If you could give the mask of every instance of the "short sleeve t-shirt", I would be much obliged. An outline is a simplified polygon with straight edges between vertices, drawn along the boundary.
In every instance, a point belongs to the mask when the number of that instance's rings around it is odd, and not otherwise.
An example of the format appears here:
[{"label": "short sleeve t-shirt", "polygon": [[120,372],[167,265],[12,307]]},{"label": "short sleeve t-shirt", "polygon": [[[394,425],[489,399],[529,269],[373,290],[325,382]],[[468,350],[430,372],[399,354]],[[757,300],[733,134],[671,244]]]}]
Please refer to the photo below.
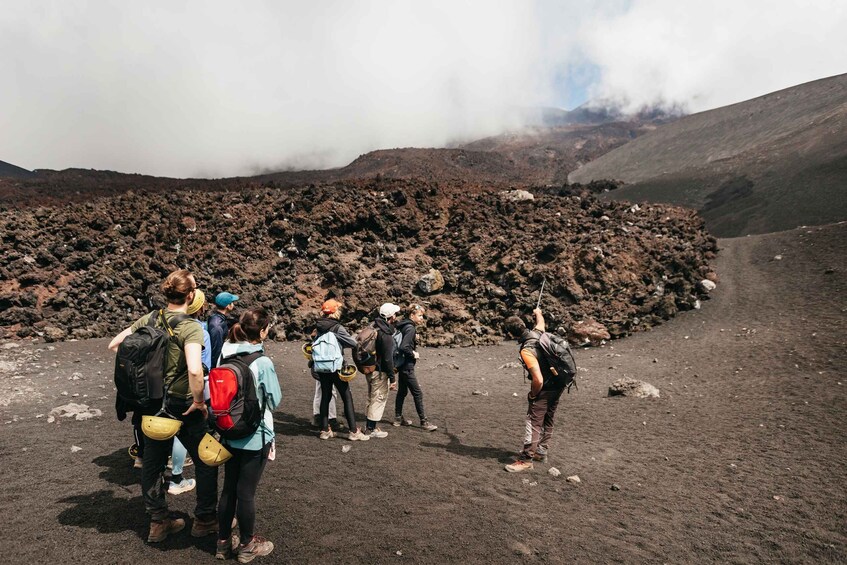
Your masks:
[{"label": "short sleeve t-shirt", "polygon": [[[188,318],[178,324],[174,330],[174,338],[169,345],[166,360],[166,366],[164,381],[168,388],[169,396],[185,399],[191,398],[186,361],[184,351],[185,344],[194,343],[204,346],[204,339],[202,327],[194,319]],[[142,317],[132,324],[131,329],[133,333],[140,328],[147,325],[151,315],[158,315],[158,310]],[[164,316],[168,323],[180,313],[164,310]]]}]

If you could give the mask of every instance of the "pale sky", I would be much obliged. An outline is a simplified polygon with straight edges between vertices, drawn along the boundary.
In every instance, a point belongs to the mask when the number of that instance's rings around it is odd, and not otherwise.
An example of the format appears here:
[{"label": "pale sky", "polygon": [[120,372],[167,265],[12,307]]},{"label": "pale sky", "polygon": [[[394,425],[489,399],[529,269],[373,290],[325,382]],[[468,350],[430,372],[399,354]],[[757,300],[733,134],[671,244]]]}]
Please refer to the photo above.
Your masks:
[{"label": "pale sky", "polygon": [[436,147],[516,129],[521,125],[519,108],[549,106],[572,108],[589,99],[613,101],[631,110],[648,104],[679,105],[695,112],[740,101],[800,83],[847,72],[847,2],[837,0],[783,1],[594,0],[576,1],[342,1],[302,2],[144,1],[0,1],[0,159],[29,169],[81,167],[180,177],[214,177],[253,174],[259,171],[343,166],[361,154],[383,147]]}]

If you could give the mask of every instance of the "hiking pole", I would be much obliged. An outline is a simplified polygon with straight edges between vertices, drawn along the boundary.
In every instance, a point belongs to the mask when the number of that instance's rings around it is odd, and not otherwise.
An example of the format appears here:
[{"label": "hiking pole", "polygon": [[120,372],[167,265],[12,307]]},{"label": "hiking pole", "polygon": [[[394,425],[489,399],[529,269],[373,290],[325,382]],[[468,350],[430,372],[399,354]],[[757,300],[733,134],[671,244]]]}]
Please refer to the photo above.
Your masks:
[{"label": "hiking pole", "polygon": [[539,295],[536,307],[536,310],[540,308],[540,304],[544,288],[546,281],[546,277],[544,277],[541,288],[539,292]]}]

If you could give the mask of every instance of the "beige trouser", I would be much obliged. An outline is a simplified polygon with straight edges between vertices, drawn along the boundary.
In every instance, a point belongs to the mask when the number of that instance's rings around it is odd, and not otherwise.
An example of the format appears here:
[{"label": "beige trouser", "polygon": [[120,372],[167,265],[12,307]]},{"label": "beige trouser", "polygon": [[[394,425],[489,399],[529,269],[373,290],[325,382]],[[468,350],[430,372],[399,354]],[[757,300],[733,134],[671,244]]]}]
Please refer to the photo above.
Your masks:
[{"label": "beige trouser", "polygon": [[375,371],[366,377],[368,386],[368,401],[366,414],[369,421],[379,422],[382,418],[387,401],[389,387],[389,378],[387,374],[379,371]]}]

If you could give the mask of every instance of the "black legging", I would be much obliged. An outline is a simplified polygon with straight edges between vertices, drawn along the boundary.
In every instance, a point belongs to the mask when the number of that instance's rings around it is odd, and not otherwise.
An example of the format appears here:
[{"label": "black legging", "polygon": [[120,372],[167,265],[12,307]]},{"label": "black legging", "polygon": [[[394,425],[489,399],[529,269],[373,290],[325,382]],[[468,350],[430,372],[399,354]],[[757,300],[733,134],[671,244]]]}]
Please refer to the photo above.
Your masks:
[{"label": "black legging", "polygon": [[321,418],[321,430],[325,431],[329,429],[328,413],[329,413],[329,405],[332,398],[332,387],[335,386],[339,393],[340,397],[343,401],[345,416],[351,433],[357,431],[352,395],[348,382],[341,380],[337,373],[317,373],[320,380],[321,388],[320,416]]},{"label": "black legging", "polygon": [[408,362],[399,369],[398,382],[398,389],[395,400],[395,416],[399,417],[402,415],[404,402],[408,393],[411,392],[418,415],[422,422],[427,420],[425,413],[423,399],[423,394],[416,377],[415,372],[415,363]]},{"label": "black legging", "polygon": [[240,533],[241,543],[249,543],[254,534],[255,522],[255,497],[256,489],[266,463],[271,444],[269,441],[262,450],[247,450],[228,448],[233,455],[225,464],[225,477],[218,507],[218,540],[224,540],[229,539],[232,531],[232,518],[237,514]]}]

